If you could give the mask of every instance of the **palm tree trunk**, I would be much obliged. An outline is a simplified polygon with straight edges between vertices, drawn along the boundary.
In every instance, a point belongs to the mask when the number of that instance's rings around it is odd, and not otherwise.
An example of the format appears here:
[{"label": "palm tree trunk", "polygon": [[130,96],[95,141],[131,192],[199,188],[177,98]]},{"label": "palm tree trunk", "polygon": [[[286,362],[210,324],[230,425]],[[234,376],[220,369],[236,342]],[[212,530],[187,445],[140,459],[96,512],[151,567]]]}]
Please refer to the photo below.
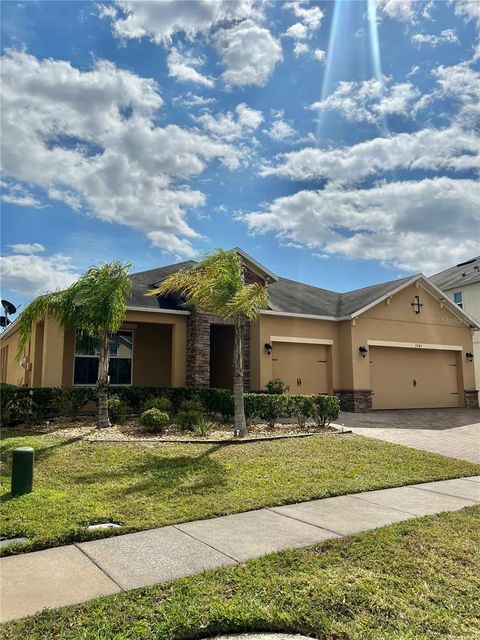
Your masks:
[{"label": "palm tree trunk", "polygon": [[108,397],[109,375],[108,376],[109,363],[108,332],[104,332],[100,337],[100,347],[98,371],[97,389],[98,393],[98,428],[110,427],[111,425],[108,412]]},{"label": "palm tree trunk", "polygon": [[242,322],[240,318],[235,318],[234,325],[235,332],[234,339],[234,354],[233,358],[234,374],[234,434],[238,437],[243,437],[247,435],[247,431],[244,408],[244,396],[243,398],[244,384],[243,357],[243,341]]}]

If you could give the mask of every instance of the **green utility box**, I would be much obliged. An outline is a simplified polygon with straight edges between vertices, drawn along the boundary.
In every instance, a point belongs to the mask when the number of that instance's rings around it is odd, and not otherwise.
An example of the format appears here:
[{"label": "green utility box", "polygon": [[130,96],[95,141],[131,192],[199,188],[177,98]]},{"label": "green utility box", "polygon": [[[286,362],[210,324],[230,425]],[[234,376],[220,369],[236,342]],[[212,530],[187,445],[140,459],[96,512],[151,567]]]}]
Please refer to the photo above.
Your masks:
[{"label": "green utility box", "polygon": [[11,495],[18,496],[32,492],[33,486],[34,451],[34,449],[30,447],[20,447],[13,450],[12,461]]}]

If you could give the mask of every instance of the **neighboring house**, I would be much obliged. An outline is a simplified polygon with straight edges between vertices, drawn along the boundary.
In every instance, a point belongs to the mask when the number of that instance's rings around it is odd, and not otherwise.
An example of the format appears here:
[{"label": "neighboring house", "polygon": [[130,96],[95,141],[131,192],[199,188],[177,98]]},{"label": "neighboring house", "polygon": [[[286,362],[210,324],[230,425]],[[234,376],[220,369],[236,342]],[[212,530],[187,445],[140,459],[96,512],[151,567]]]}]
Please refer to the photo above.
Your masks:
[{"label": "neighboring house", "polygon": [[[258,281],[268,284],[270,303],[258,320],[245,326],[245,381],[247,389],[260,390],[273,378],[280,378],[288,384],[291,393],[337,393],[345,410],[365,411],[370,409],[478,406],[478,394],[474,381],[474,366],[467,355],[473,350],[472,333],[479,325],[422,274],[341,294],[278,277],[238,248],[243,260],[247,282]],[[181,268],[194,266],[194,262],[189,261],[132,275],[133,290],[124,327],[111,341],[111,383],[151,386],[231,387],[233,327],[231,322],[194,310],[187,310],[177,297],[153,298],[144,295],[171,273]],[[14,359],[17,342],[17,322],[11,324],[0,339],[3,382],[33,386],[94,385],[97,372],[97,348],[94,340],[76,337],[74,328],[63,332],[50,317],[38,325],[20,366]]]},{"label": "neighboring house", "polygon": [[[430,277],[430,279],[438,287],[462,309],[466,312],[478,323],[480,323],[480,256],[474,258],[443,271]],[[473,339],[473,346],[474,362],[476,385],[478,389],[480,382],[480,332],[475,332]]]}]

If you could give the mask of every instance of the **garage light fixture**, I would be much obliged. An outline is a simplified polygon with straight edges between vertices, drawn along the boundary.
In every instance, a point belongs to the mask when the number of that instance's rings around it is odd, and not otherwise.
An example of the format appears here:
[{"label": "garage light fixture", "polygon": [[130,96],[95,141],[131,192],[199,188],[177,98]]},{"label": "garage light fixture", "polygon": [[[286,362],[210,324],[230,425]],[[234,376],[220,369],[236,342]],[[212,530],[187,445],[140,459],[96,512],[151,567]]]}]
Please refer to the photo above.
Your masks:
[{"label": "garage light fixture", "polygon": [[271,355],[273,348],[271,343],[265,343],[264,347],[267,354],[267,355]]},{"label": "garage light fixture", "polygon": [[466,357],[469,362],[472,362],[474,358],[474,354],[471,352],[466,352]]},{"label": "garage light fixture", "polygon": [[364,346],[360,346],[359,348],[359,352],[361,355],[361,356],[365,358],[368,353],[368,349]]}]

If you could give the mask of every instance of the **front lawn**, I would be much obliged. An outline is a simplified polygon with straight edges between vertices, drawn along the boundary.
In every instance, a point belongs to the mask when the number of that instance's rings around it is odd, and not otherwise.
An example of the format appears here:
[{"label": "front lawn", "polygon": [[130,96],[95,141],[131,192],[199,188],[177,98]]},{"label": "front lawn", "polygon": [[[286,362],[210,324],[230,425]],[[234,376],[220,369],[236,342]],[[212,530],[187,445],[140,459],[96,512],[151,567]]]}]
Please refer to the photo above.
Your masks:
[{"label": "front lawn", "polygon": [[343,539],[330,541],[310,548],[275,553],[233,568],[224,568],[165,584],[95,600],[85,604],[43,613],[3,627],[3,639],[11,640],[177,640],[209,637],[218,633],[264,630],[291,632],[328,640],[473,640],[480,637],[479,601],[480,583],[480,506],[455,512],[413,520]]},{"label": "front lawn", "polygon": [[[93,443],[54,434],[34,435],[31,431],[5,430],[2,444],[3,472],[2,519],[1,535],[5,537],[24,536],[30,538],[28,549],[48,547],[72,541],[145,529],[181,522],[310,499],[419,482],[479,474],[480,466],[372,439],[349,435],[322,435],[299,439],[229,445],[191,444],[117,444]],[[32,446],[36,453],[34,493],[13,499],[9,494],[11,450],[19,446]],[[87,524],[111,521],[124,525],[123,529],[95,532],[86,530]]]}]

